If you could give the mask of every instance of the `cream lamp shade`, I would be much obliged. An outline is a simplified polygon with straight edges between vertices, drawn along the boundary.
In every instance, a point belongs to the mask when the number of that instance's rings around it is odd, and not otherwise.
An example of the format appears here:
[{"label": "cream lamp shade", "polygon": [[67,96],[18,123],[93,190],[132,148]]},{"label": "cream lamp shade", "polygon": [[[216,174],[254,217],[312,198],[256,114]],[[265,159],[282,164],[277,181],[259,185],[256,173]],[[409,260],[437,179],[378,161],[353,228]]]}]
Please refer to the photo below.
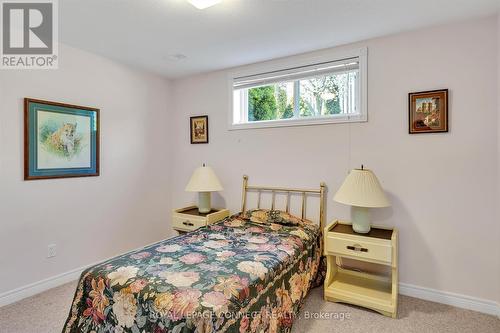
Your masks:
[{"label": "cream lamp shade", "polygon": [[364,169],[362,165],[361,169],[355,169],[350,172],[335,195],[333,200],[340,203],[353,206],[352,214],[353,226],[354,231],[361,233],[368,233],[370,229],[369,215],[368,208],[385,207],[391,206],[381,186],[379,181],[375,175],[371,170]]},{"label": "cream lamp shade", "polygon": [[355,169],[351,171],[334,197],[334,201],[348,205],[373,208],[378,207],[387,207],[391,205],[383,190],[378,179],[372,171],[367,169]]},{"label": "cream lamp shade", "polygon": [[215,174],[212,168],[204,165],[196,169],[192,175],[184,191],[193,192],[211,192],[224,190],[219,180]]},{"label": "cream lamp shade", "polygon": [[210,192],[219,191],[224,190],[219,180],[215,174],[212,168],[204,165],[196,169],[192,175],[184,191],[193,192],[199,192],[199,198],[198,209],[200,213],[211,213],[211,199]]}]

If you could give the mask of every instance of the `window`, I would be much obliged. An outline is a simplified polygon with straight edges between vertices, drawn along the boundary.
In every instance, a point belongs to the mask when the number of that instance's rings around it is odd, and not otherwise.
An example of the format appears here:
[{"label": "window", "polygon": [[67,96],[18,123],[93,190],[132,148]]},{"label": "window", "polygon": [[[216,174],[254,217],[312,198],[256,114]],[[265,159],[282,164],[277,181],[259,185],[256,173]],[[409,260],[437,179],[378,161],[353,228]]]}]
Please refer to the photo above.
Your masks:
[{"label": "window", "polygon": [[258,74],[233,77],[232,84],[233,101],[230,124],[232,129],[317,124],[324,123],[366,121],[367,117],[365,100],[366,96],[366,49],[356,55],[333,61],[323,61],[310,64],[295,66],[287,69],[271,70]]}]

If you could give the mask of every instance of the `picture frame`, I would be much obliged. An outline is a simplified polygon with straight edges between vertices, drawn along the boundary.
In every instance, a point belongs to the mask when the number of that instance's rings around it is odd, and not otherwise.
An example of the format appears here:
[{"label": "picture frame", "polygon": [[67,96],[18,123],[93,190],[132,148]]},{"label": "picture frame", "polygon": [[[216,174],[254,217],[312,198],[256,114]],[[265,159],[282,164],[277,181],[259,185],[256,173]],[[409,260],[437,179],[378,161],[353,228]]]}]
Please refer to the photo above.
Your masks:
[{"label": "picture frame", "polygon": [[448,89],[441,89],[439,90],[433,90],[409,93],[409,134],[432,133],[440,133],[449,131],[448,100]]},{"label": "picture frame", "polygon": [[190,117],[190,135],[191,141],[190,139],[191,144],[205,144],[209,143],[209,135],[208,118],[207,114],[202,116],[194,116]]},{"label": "picture frame", "polygon": [[99,169],[100,159],[99,148],[100,138],[99,109],[95,108],[28,98],[24,98],[24,180],[31,180],[63,178],[99,176]]}]

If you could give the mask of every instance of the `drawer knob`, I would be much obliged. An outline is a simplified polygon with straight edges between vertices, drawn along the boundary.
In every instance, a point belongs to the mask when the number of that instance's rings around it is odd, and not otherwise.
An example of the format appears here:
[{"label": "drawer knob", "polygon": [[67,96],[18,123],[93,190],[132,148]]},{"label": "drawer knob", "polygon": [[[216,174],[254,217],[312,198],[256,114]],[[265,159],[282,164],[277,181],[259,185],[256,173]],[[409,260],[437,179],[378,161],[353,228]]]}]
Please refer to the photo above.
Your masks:
[{"label": "drawer knob", "polygon": [[350,250],[358,252],[368,252],[368,250],[367,248],[363,248],[361,245],[357,244],[350,246],[346,246],[347,249]]},{"label": "drawer knob", "polygon": [[194,224],[190,222],[187,220],[183,222],[184,225],[189,226],[194,226]]}]

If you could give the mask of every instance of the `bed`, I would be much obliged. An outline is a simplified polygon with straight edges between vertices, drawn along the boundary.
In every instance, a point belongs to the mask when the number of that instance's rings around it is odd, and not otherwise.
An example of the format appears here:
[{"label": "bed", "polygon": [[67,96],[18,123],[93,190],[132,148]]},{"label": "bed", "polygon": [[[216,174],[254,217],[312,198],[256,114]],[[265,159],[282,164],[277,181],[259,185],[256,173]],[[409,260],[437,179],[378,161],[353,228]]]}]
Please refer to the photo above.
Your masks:
[{"label": "bed", "polygon": [[[116,332],[150,333],[183,332],[289,332],[300,307],[310,288],[315,285],[322,249],[321,232],[324,226],[324,204],[325,186],[322,182],[319,189],[298,189],[252,186],[248,185],[248,177],[243,178],[242,211],[219,222],[199,229],[193,232],[159,242],[114,258],[87,269],[81,275],[63,332]],[[306,198],[311,196],[319,197],[319,225],[306,219]],[[301,217],[290,214],[290,198],[293,194],[301,197]],[[258,194],[257,207],[248,210],[247,195],[251,190]],[[268,193],[273,197],[270,209],[261,209],[261,193]],[[276,195],[286,195],[286,203],[284,211],[275,209]]]}]

